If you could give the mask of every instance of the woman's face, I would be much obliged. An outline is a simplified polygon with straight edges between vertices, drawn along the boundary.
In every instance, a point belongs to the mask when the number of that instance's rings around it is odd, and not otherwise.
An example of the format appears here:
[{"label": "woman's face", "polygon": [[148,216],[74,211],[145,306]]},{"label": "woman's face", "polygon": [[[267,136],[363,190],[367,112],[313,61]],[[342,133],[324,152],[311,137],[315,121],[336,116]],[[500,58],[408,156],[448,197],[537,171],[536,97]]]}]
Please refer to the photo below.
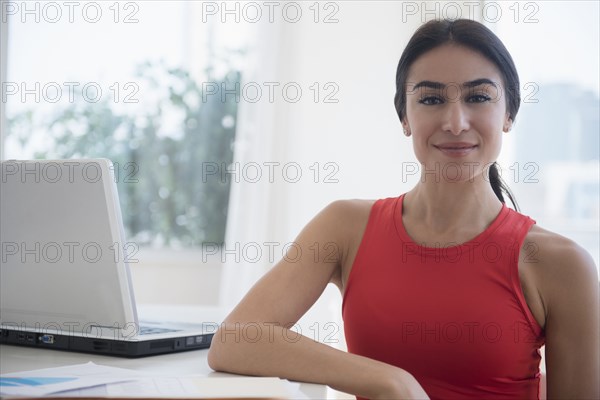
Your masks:
[{"label": "woman's face", "polygon": [[511,125],[506,108],[505,90],[500,72],[494,64],[478,52],[459,45],[448,44],[435,48],[418,57],[410,67],[406,87],[407,96],[406,113],[403,123],[404,128],[410,132],[413,138],[413,145],[416,156],[422,165],[422,179],[427,180],[432,179],[450,181],[466,181],[478,176],[496,160],[501,148],[503,131],[508,131]]}]

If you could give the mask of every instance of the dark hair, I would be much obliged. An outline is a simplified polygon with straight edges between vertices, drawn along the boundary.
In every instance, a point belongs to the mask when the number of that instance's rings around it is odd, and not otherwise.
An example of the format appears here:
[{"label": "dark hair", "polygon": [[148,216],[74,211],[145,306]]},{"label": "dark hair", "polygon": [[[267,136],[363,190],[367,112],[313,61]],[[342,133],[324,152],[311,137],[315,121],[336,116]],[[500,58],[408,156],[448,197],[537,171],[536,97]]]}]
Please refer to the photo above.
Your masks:
[{"label": "dark hair", "polygon": [[[514,122],[520,106],[520,99],[519,78],[513,61],[507,49],[496,35],[481,23],[466,19],[458,19],[454,20],[431,20],[421,26],[413,35],[403,52],[397,68],[396,79],[396,92],[394,100],[396,110],[401,121],[404,117],[406,112],[406,82],[410,67],[417,58],[428,51],[445,44],[452,43],[464,46],[478,52],[495,64],[500,71],[503,79],[506,95],[506,105],[510,119]],[[501,202],[505,203],[503,192],[507,195],[517,211],[519,210],[513,195],[505,182],[501,179],[497,164],[495,161],[489,168],[489,178],[493,191]]]}]

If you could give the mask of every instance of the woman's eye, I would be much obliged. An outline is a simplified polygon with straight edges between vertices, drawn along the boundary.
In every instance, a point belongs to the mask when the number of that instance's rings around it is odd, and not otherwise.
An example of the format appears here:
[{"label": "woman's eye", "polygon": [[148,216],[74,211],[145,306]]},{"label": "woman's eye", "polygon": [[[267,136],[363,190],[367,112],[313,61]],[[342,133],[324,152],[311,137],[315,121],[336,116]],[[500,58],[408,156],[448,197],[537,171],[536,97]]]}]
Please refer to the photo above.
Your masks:
[{"label": "woman's eye", "polygon": [[428,96],[426,97],[420,98],[418,102],[421,104],[428,105],[435,105],[440,104],[443,102],[441,98],[433,96]]},{"label": "woman's eye", "polygon": [[489,96],[485,95],[473,95],[468,98],[467,102],[472,103],[482,103],[488,101],[492,100],[491,99]]}]

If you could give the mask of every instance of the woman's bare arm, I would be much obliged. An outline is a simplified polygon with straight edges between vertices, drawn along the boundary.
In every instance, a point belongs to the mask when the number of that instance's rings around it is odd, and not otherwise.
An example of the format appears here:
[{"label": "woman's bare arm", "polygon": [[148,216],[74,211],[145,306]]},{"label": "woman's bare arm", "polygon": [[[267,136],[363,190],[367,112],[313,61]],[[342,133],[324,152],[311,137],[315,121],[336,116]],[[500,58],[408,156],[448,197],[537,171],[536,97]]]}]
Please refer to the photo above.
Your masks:
[{"label": "woman's bare arm", "polygon": [[599,290],[597,269],[591,256],[582,248],[570,240],[555,234],[543,233],[532,239],[539,245],[539,288],[546,310],[546,322],[545,326],[546,344],[545,352],[547,379],[547,399],[600,399],[600,320]]},{"label": "woman's bare arm", "polygon": [[[208,356],[209,366],[216,370],[242,374],[264,376],[277,376],[293,380],[325,384],[338,390],[368,398],[427,398],[426,393],[409,373],[397,367],[364,357],[344,352],[295,333],[289,329],[317,300],[327,285],[339,271],[341,263],[348,249],[348,232],[354,223],[352,215],[357,203],[341,201],[331,204],[315,217],[302,231],[294,243],[303,251],[300,260],[283,259],[259,280],[225,320],[214,336]],[[333,246],[338,249],[334,258],[328,250]],[[316,245],[321,251],[314,251]]]}]

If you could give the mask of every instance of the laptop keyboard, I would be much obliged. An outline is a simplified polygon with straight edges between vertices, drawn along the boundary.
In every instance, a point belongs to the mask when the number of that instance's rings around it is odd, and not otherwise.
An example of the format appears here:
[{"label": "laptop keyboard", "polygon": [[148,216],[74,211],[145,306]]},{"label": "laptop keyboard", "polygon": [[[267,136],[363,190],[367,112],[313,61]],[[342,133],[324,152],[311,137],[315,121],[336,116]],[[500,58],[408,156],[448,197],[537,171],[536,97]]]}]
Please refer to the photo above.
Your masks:
[{"label": "laptop keyboard", "polygon": [[177,329],[162,328],[156,327],[144,326],[140,326],[140,329],[139,334],[141,335],[156,334],[174,332],[180,331]]}]

